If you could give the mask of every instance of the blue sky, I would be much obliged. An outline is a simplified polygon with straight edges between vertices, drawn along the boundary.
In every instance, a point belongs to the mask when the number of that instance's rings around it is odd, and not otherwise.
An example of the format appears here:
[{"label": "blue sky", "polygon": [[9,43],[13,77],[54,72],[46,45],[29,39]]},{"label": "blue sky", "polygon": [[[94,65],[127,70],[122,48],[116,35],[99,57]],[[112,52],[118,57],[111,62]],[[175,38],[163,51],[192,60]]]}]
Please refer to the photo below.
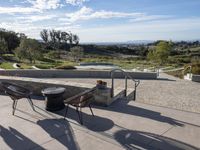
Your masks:
[{"label": "blue sky", "polygon": [[39,34],[42,29],[54,29],[66,31],[70,31],[79,35],[81,42],[123,42],[135,40],[193,40],[200,39],[200,0],[5,0],[0,0],[0,28],[4,28],[18,32],[22,32],[32,38],[40,38]]}]

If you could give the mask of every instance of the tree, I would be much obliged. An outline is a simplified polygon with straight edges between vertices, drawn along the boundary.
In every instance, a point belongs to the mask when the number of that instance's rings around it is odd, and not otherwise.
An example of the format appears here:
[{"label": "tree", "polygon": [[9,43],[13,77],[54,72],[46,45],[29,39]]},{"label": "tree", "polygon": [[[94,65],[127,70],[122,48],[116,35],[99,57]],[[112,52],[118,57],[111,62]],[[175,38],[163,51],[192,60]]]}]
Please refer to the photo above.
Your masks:
[{"label": "tree", "polygon": [[[142,45],[141,44],[138,48],[138,54],[143,57],[146,57],[148,52],[148,48]],[[131,53],[130,51],[129,53]]]},{"label": "tree", "polygon": [[12,31],[8,31],[4,29],[0,29],[0,38],[5,40],[5,41],[7,44],[7,48],[9,52],[12,52],[15,48],[19,46],[20,40],[19,36],[18,38],[18,33],[16,33]]},{"label": "tree", "polygon": [[49,31],[45,29],[43,29],[40,33],[41,38],[42,38],[46,45],[47,46],[45,47],[50,46],[50,48],[55,50],[58,49],[62,48],[66,49],[73,46],[74,45],[78,45],[79,43],[79,37],[75,34],[70,33],[72,32],[68,32],[57,30],[55,30],[53,29]]},{"label": "tree", "polygon": [[23,33],[19,33],[19,36],[20,40],[27,38],[27,36]]},{"label": "tree", "polygon": [[55,34],[59,47],[62,39],[61,32],[60,30],[59,30],[55,32]]},{"label": "tree", "polygon": [[5,39],[0,38],[0,56],[8,51],[7,43],[6,43]]},{"label": "tree", "polygon": [[162,41],[161,41],[156,45],[155,49],[150,50],[148,54],[148,59],[149,59],[158,63],[160,64],[158,65],[160,65],[166,62],[170,53],[171,49],[171,45],[172,47],[171,43]]},{"label": "tree", "polygon": [[61,40],[63,43],[67,43],[67,42],[69,39],[69,33],[63,31],[62,33],[61,31]]},{"label": "tree", "polygon": [[56,35],[56,30],[52,29],[54,30],[50,30],[50,35],[51,43],[54,49],[56,49],[57,42]]},{"label": "tree", "polygon": [[79,39],[78,35],[74,34],[72,40],[73,38],[73,43],[76,45],[80,44],[79,43]]},{"label": "tree", "polygon": [[37,40],[33,39],[22,39],[22,40],[19,46],[15,51],[16,54],[18,58],[23,59],[27,59],[31,62],[30,63],[34,62],[35,64],[35,60],[39,58],[41,58],[42,54],[41,56],[41,49],[40,44]]},{"label": "tree", "polygon": [[40,32],[40,35],[43,41],[47,44],[49,40],[49,37],[48,30],[44,29]]},{"label": "tree", "polygon": [[74,61],[77,62],[83,57],[84,53],[84,49],[83,48],[79,46],[74,46],[76,47],[72,47],[70,50],[70,53],[73,58]]},{"label": "tree", "polygon": [[156,53],[155,55],[156,50],[151,48],[150,50],[149,48],[149,51],[147,55],[147,59],[153,61],[155,61]]}]

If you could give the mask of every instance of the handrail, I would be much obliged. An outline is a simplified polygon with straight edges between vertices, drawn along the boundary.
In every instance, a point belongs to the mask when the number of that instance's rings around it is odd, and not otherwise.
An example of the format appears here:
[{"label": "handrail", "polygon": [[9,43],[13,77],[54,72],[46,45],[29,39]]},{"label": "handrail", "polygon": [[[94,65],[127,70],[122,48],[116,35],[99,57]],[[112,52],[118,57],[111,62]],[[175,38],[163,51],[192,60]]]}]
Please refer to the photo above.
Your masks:
[{"label": "handrail", "polygon": [[127,96],[127,80],[128,78],[132,80],[135,84],[134,95],[134,101],[136,98],[136,89],[139,84],[140,84],[140,80],[136,80],[131,77],[128,73],[121,69],[117,68],[110,71],[110,72],[112,80],[111,95],[112,98],[114,95],[114,74],[117,70],[118,71],[122,72],[125,77],[125,96]]}]

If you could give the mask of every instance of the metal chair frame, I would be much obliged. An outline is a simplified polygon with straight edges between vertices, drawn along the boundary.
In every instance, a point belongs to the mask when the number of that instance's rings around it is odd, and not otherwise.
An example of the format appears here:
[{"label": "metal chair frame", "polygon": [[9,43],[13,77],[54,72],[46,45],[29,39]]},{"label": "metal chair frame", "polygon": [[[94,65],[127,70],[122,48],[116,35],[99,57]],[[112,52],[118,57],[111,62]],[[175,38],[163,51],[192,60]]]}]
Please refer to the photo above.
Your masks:
[{"label": "metal chair frame", "polygon": [[91,100],[93,97],[94,96],[90,93],[92,92],[96,89],[94,88],[87,91],[84,91],[84,92],[77,95],[68,99],[65,103],[67,104],[65,113],[64,118],[64,119],[66,118],[69,106],[70,105],[71,105],[76,108],[76,111],[81,125],[83,125],[83,120],[82,109],[83,107],[87,107],[87,106],[89,107],[93,117],[94,115],[91,105]]},{"label": "metal chair frame", "polygon": [[14,116],[17,105],[19,99],[26,98],[28,101],[30,105],[34,112],[35,110],[34,105],[30,96],[32,93],[32,92],[25,88],[16,84],[11,83],[7,82],[2,82],[0,83],[5,92],[5,94],[9,96],[13,101],[12,107],[13,109],[12,113]]}]

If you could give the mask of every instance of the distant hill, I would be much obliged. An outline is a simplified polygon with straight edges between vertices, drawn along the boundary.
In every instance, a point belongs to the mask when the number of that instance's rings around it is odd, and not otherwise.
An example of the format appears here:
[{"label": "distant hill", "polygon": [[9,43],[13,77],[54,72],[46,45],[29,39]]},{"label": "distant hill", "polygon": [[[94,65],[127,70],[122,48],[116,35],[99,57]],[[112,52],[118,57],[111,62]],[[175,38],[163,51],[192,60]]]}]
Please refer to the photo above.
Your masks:
[{"label": "distant hill", "polygon": [[90,45],[88,44],[97,45],[122,45],[126,44],[124,45],[129,44],[147,44],[155,42],[156,41],[150,40],[136,40],[132,41],[120,42],[80,42],[80,44],[85,45]]}]

